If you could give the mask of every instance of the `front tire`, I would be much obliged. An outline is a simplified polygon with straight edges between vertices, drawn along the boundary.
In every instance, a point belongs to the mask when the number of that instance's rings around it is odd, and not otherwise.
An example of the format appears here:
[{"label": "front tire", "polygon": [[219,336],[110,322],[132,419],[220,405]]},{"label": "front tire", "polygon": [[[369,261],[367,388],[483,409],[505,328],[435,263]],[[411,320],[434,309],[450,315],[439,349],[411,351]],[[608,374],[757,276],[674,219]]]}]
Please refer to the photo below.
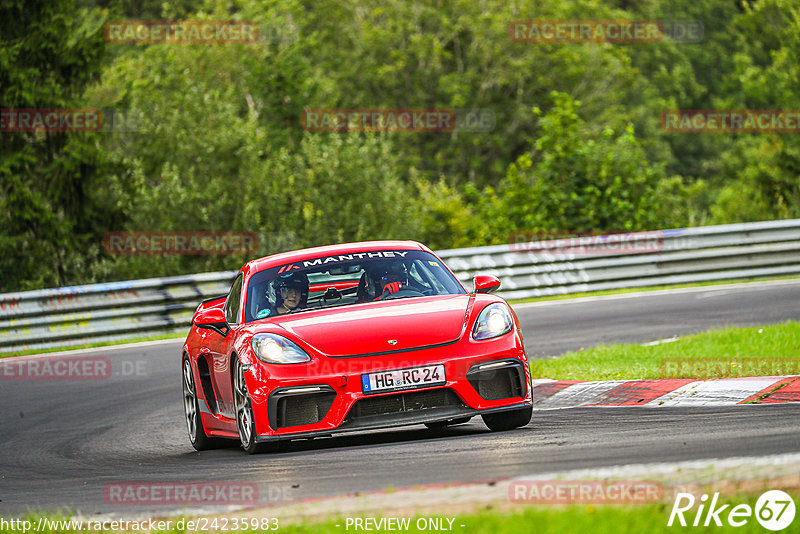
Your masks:
[{"label": "front tire", "polygon": [[191,444],[198,451],[220,448],[226,444],[225,440],[210,438],[207,436],[204,430],[200,413],[196,386],[193,372],[190,360],[188,355],[184,355],[182,366],[183,384],[183,392],[185,419]]},{"label": "front tire", "polygon": [[239,359],[235,357],[233,369],[234,402],[235,400],[237,430],[240,438],[240,443],[244,451],[250,454],[256,454],[279,449],[281,445],[281,441],[273,444],[256,442],[256,432],[251,400],[247,391],[247,387],[244,372],[244,368]]},{"label": "front tire", "polygon": [[484,414],[481,417],[488,428],[492,431],[504,431],[526,426],[530,421],[532,417],[532,405],[524,408],[496,413]]}]

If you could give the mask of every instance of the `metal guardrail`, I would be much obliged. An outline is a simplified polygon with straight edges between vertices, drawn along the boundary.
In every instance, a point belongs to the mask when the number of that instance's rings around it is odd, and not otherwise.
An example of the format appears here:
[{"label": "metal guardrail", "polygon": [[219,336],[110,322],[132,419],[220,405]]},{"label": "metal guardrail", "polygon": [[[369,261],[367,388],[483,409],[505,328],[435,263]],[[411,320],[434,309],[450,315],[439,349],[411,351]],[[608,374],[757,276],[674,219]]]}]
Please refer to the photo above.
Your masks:
[{"label": "metal guardrail", "polygon": [[192,275],[57,288],[18,293],[0,294],[0,352],[74,346],[187,331],[192,315],[200,300],[227,293],[236,271],[226,271]]},{"label": "metal guardrail", "polygon": [[[800,219],[679,229],[629,234],[626,242],[642,245],[635,254],[614,246],[611,239],[595,238],[600,247],[557,249],[570,241],[550,241],[447,250],[438,252],[465,285],[470,288],[472,275],[478,272],[496,275],[502,282],[500,296],[510,299],[557,295],[578,292],[697,282],[800,274]],[[0,294],[0,352],[74,346],[175,332],[186,332],[193,312],[200,300],[227,293],[236,271],[228,271],[182,276],[48,289],[28,292]]]},{"label": "metal guardrail", "polygon": [[626,254],[614,252],[612,246],[599,253],[554,254],[538,248],[539,243],[458,249],[438,252],[463,283],[467,282],[476,271],[496,275],[502,282],[500,295],[507,299],[514,299],[613,289],[800,274],[800,219],[667,230],[638,234],[644,240],[656,240],[656,247],[645,246],[649,253]]}]

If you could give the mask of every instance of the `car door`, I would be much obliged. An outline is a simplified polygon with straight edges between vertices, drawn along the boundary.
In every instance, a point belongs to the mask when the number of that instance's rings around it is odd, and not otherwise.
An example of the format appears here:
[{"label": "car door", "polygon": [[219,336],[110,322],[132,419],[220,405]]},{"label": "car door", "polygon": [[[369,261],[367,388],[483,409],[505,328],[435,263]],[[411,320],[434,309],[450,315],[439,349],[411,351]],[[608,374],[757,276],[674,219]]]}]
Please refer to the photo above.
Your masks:
[{"label": "car door", "polygon": [[227,321],[231,329],[226,336],[215,336],[215,342],[208,345],[213,362],[213,368],[212,373],[219,414],[231,418],[235,418],[235,410],[233,399],[231,365],[231,356],[238,329],[243,301],[242,297],[243,281],[243,273],[240,273],[233,283],[223,308],[225,312]]}]

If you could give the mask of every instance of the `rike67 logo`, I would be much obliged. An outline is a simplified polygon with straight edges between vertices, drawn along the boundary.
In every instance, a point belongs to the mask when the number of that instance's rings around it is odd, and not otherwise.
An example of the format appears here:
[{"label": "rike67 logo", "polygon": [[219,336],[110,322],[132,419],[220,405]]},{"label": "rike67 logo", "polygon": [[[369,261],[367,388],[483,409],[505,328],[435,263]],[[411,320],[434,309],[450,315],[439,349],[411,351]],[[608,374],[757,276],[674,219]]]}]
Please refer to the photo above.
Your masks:
[{"label": "rike67 logo", "polygon": [[[793,522],[796,511],[795,504],[791,496],[780,490],[771,490],[762,494],[756,502],[755,507],[745,504],[732,505],[719,503],[719,493],[714,493],[712,499],[708,502],[709,495],[704,494],[697,500],[691,493],[678,493],[668,520],[667,526],[677,525],[695,527],[723,526],[740,527],[745,525],[754,518],[763,528],[773,531],[781,531],[789,527]],[[698,507],[694,510],[696,503]]]}]

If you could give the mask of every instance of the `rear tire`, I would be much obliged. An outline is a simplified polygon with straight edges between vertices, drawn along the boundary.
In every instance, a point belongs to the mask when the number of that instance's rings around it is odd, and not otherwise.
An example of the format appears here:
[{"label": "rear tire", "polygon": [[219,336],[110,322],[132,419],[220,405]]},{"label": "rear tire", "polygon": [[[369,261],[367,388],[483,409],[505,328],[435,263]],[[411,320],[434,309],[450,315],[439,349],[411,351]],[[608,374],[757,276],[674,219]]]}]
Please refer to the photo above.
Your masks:
[{"label": "rear tire", "polygon": [[191,444],[198,451],[206,450],[224,447],[231,443],[227,440],[207,437],[203,427],[196,386],[193,372],[190,360],[188,355],[184,355],[182,365],[183,387],[183,391],[185,415],[185,419]]},{"label": "rear tire", "polygon": [[488,428],[492,431],[504,431],[526,426],[530,421],[532,417],[532,407],[530,406],[524,408],[508,411],[496,413],[484,414],[481,417]]}]

